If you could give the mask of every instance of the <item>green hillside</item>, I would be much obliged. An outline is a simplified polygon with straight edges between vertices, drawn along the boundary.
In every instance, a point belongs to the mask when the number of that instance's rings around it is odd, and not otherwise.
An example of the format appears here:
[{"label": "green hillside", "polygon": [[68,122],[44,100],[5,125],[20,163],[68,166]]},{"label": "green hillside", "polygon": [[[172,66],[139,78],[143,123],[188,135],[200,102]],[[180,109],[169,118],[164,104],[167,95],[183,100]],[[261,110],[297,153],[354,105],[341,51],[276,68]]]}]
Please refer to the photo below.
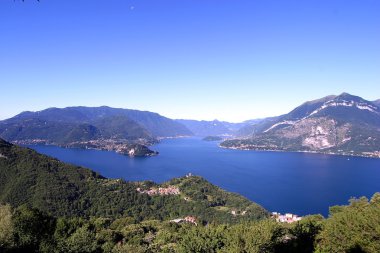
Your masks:
[{"label": "green hillside", "polygon": [[[122,252],[209,253],[245,252],[260,253],[320,253],[361,252],[375,253],[380,251],[380,194],[375,194],[370,201],[366,198],[352,199],[348,206],[334,206],[330,208],[330,216],[326,219],[319,215],[306,216],[300,221],[289,224],[278,223],[260,206],[236,194],[227,192],[199,177],[190,175],[159,184],[150,181],[142,182],[126,182],[122,180],[107,179],[87,169],[66,164],[46,156],[41,155],[30,149],[18,147],[0,139],[0,252],[44,252],[48,253],[81,252],[117,253]],[[193,217],[194,221],[177,222],[185,217]]]},{"label": "green hillside", "polygon": [[[197,216],[201,222],[233,223],[242,220],[254,220],[266,217],[268,213],[260,206],[238,195],[226,192],[203,179],[195,176],[179,178],[160,185],[150,182],[128,182],[118,179],[107,179],[90,170],[66,164],[52,158],[37,153],[30,149],[19,147],[1,140],[0,147],[0,202],[9,203],[15,207],[25,204],[57,217],[63,216],[68,217],[117,217],[129,216],[139,220],[154,219],[165,220],[190,215]],[[157,188],[171,186],[179,188],[181,194],[164,196],[160,195],[151,196],[137,191],[138,187],[143,188],[148,186]],[[245,215],[235,216],[231,214],[231,210],[246,211]]]},{"label": "green hillside", "polygon": [[369,202],[366,198],[350,200],[350,206],[331,206],[329,218],[325,219],[319,215],[306,216],[300,221],[290,224],[279,223],[272,219],[264,219],[259,221],[241,222],[234,224],[207,224],[177,223],[170,221],[149,220],[140,222],[130,217],[112,219],[106,218],[95,218],[85,219],[77,217],[62,217],[56,218],[37,209],[24,206],[13,208],[9,205],[0,205],[0,252],[44,252],[49,253],[62,252],[93,252],[116,253],[125,252],[152,253],[156,252],[171,253],[186,253],[190,252],[201,253],[213,252],[218,253],[236,252],[259,253],[340,253],[348,252],[367,253],[376,253],[380,251],[380,194],[375,194]]}]

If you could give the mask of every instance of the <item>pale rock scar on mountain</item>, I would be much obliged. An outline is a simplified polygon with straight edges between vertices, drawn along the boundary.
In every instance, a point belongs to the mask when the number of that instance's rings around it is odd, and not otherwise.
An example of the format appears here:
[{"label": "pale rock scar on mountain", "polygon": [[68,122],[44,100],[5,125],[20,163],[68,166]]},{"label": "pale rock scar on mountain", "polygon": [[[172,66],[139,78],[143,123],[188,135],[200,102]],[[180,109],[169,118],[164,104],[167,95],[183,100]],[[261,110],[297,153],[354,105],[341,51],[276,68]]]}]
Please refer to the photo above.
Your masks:
[{"label": "pale rock scar on mountain", "polygon": [[317,152],[331,154],[356,155],[361,156],[379,157],[380,149],[380,110],[378,104],[344,92],[339,96],[330,96],[315,100],[306,102],[286,114],[262,121],[244,130],[244,134],[235,139],[227,140],[221,143],[220,146],[228,148],[243,149]]},{"label": "pale rock scar on mountain", "polygon": [[376,110],[379,109],[376,107],[366,103],[362,103],[353,101],[344,101],[338,102],[331,100],[326,102],[322,105],[322,106],[311,113],[308,115],[311,116],[315,114],[316,114],[326,108],[331,107],[343,106],[346,107],[355,107],[358,109],[363,110],[367,110],[374,113],[379,114]]}]

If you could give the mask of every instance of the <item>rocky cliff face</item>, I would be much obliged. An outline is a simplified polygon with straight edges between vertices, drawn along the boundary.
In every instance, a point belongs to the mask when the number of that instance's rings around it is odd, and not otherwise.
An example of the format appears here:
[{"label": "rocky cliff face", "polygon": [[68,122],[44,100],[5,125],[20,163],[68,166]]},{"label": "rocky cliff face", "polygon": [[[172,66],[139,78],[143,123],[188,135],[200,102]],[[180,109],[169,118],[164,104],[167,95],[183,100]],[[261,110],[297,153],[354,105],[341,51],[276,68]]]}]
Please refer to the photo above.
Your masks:
[{"label": "rocky cliff face", "polygon": [[274,134],[281,138],[281,137],[289,139],[299,139],[301,143],[296,143],[301,146],[312,150],[316,150],[330,148],[339,145],[345,141],[349,138],[347,134],[350,127],[349,124],[344,124],[339,126],[335,120],[324,117],[319,118],[311,118],[299,121],[294,124],[287,127],[282,128],[275,132]]}]

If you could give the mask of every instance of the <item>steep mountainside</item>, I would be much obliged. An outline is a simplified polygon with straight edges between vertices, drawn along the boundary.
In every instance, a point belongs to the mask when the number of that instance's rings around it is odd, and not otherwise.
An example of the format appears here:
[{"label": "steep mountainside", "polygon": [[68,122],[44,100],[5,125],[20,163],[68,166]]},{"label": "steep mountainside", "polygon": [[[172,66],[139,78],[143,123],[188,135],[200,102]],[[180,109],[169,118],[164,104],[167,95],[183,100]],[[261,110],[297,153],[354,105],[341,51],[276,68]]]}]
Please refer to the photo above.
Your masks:
[{"label": "steep mountainside", "polygon": [[[108,217],[116,218],[126,216],[133,217],[138,220],[154,219],[165,220],[191,215],[196,216],[199,221],[226,223],[232,223],[244,220],[256,220],[267,216],[267,212],[260,206],[236,194],[226,192],[197,176],[189,176],[172,180],[161,185],[150,182],[126,182],[120,179],[116,180],[107,179],[90,170],[66,164],[52,158],[39,154],[31,149],[19,147],[11,144],[0,139],[0,203],[9,203],[15,207],[25,204],[39,209],[55,216]],[[244,215],[232,215],[231,210],[244,212]],[[165,189],[166,193],[162,193],[158,191],[159,186]]]},{"label": "steep mountainside", "polygon": [[350,94],[344,93],[338,96],[330,96],[317,100],[306,102],[289,113],[270,120],[264,121],[256,125],[250,135],[241,139],[229,140],[222,143],[221,146],[231,148],[267,150],[308,151],[319,152],[380,157],[380,110],[378,106],[371,102]]},{"label": "steep mountainside", "polygon": [[278,117],[270,117],[266,118],[253,120],[249,120],[244,122],[245,124],[236,132],[236,136],[239,137],[243,137],[250,136],[252,135],[260,132],[267,127],[267,126],[272,124],[272,123],[277,121]]}]

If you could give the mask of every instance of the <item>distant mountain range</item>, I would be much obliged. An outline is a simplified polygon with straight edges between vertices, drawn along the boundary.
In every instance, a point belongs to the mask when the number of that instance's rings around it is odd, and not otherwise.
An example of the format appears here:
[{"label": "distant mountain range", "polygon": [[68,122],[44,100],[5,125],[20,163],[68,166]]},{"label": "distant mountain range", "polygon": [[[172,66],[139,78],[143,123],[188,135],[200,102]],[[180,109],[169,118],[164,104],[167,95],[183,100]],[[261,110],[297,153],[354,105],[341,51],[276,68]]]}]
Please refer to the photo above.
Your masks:
[{"label": "distant mountain range", "polygon": [[[61,145],[75,147],[86,147],[115,150],[123,153],[136,154],[135,149],[130,148],[130,144],[148,145],[154,142],[161,137],[174,137],[179,136],[192,135],[191,131],[181,124],[175,121],[152,112],[113,108],[104,106],[100,107],[81,107],[51,108],[36,112],[24,112],[14,117],[0,122],[0,137],[12,142],[24,144],[33,143],[39,143]],[[138,147],[139,150],[149,150],[142,147]],[[147,155],[154,154],[148,151]]]},{"label": "distant mountain range", "polygon": [[237,131],[242,127],[248,124],[249,123],[233,123],[220,121],[216,120],[210,121],[204,121],[181,119],[175,120],[188,128],[195,136],[202,136],[200,137],[209,136],[229,136],[234,135],[236,131]]},{"label": "distant mountain range", "polygon": [[347,93],[344,93],[338,96],[329,96],[316,100],[304,103],[287,114],[276,117],[266,119],[256,124],[244,128],[239,131],[240,137],[236,139],[226,141],[220,144],[222,147],[243,149],[266,150],[303,151],[330,153],[338,154],[380,157],[380,110],[377,102],[371,102]]},{"label": "distant mountain range", "polygon": [[269,118],[264,118],[260,119],[254,119],[243,121],[244,122],[235,123],[224,121],[220,121],[216,119],[212,121],[199,120],[179,119],[175,120],[184,125],[196,136],[204,137],[209,136],[222,136],[226,137],[233,136],[239,136],[241,131],[244,131],[245,128],[248,128],[265,120]]},{"label": "distant mountain range", "polygon": [[[78,107],[56,108],[51,108],[36,112],[24,112],[10,119],[0,122],[1,125],[8,124],[18,124],[32,120],[44,122],[45,125],[49,125],[52,123],[69,124],[81,127],[91,125],[97,128],[90,131],[93,135],[100,134],[106,134],[107,136],[121,135],[126,138],[169,137],[192,134],[186,127],[156,113],[135,110],[114,108],[104,106],[100,107]],[[104,130],[104,125],[108,126],[105,133]],[[17,132],[12,135],[17,138]],[[121,129],[120,126],[128,126]],[[45,128],[43,125],[39,127]],[[127,133],[125,129],[129,130]]]},{"label": "distant mountain range", "polygon": [[99,107],[80,107],[55,108],[51,108],[35,112],[23,112],[7,120],[0,121],[0,137],[12,142],[21,142],[36,141],[62,145],[66,145],[76,142],[86,142],[94,140],[106,139],[134,141],[139,140],[145,140],[149,143],[161,138],[170,137],[188,136],[197,135],[195,136],[222,135],[229,136],[233,135],[242,127],[256,122],[255,120],[241,123],[234,123],[219,121],[173,120],[152,112],[126,109],[113,108],[105,106]]},{"label": "distant mountain range", "polygon": [[133,156],[149,156],[157,154],[146,147],[156,142],[161,138],[187,136],[215,137],[220,136],[227,140],[221,143],[221,147],[244,149],[267,150],[303,151],[380,157],[380,100],[370,101],[343,92],[340,96],[329,96],[304,103],[287,114],[279,116],[260,119],[249,120],[241,123],[233,123],[215,120],[211,121],[202,121],[182,119],[173,120],[152,112],[106,107],[81,107],[51,108],[36,112],[23,112],[10,119],[0,121],[0,137],[8,141],[18,144],[50,144],[69,147],[91,148],[109,150]]}]

